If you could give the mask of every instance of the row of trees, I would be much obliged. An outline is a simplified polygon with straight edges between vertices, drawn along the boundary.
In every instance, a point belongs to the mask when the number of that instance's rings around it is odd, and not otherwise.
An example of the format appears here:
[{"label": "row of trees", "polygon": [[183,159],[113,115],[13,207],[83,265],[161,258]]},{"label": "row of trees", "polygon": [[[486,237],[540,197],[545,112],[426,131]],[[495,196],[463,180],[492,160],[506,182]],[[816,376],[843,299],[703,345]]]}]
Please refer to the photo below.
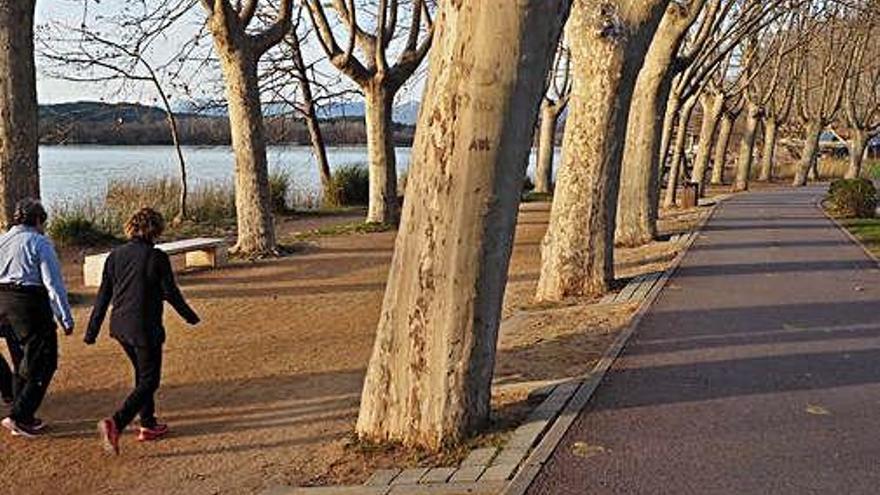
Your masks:
[{"label": "row of trees", "polygon": [[[665,202],[672,205],[681,179],[721,182],[734,122],[741,113],[745,116],[734,188],[748,188],[758,131],[764,129],[766,178],[773,177],[773,147],[780,129],[804,142],[797,184],[815,164],[817,132],[836,119],[842,106],[865,137],[876,130],[877,97],[877,1],[765,0],[546,0],[459,2],[335,0],[329,2],[280,0],[275,10],[258,1],[200,0],[223,79],[235,153],[240,252],[267,253],[274,251],[274,233],[268,198],[260,62],[273,47],[294,42],[294,19],[305,14],[329,64],[356,84],[367,101],[371,186],[369,221],[393,222],[398,218],[392,148],[388,139],[390,101],[430,51],[429,73],[415,138],[404,208],[373,352],[364,387],[357,429],[360,438],[436,448],[458,441],[487,422],[497,334],[522,185],[539,113],[544,117],[539,183],[551,176],[552,154],[547,148],[562,108],[567,108],[562,160],[555,185],[550,224],[544,242],[536,300],[549,302],[600,295],[614,279],[614,243],[636,246],[654,239],[664,169],[668,169]],[[3,74],[24,70],[33,82],[32,33],[21,34],[29,25],[0,18],[0,33],[17,33],[23,48],[0,58]],[[697,103],[704,107],[699,156],[689,170],[683,158],[689,120]],[[36,146],[30,169],[11,169],[3,154],[2,182],[19,185],[36,176]],[[3,106],[34,97],[16,86],[5,94]],[[5,1],[1,16],[24,4]]]},{"label": "row of trees", "polygon": [[[760,130],[766,137],[759,177],[773,178],[774,152],[782,130],[788,141],[801,143],[802,170],[816,162],[817,151],[810,143],[820,132],[791,118],[799,108],[808,116],[824,100],[846,100],[865,121],[865,135],[880,130],[867,118],[877,113],[877,1],[852,2],[771,0],[610,1],[519,2],[515,8],[496,6],[490,21],[481,17],[481,8],[450,1],[440,8],[436,44],[418,128],[408,194],[419,200],[406,203],[373,354],[365,384],[357,430],[361,438],[435,447],[462,438],[487,421],[499,317],[528,145],[540,112],[537,186],[547,188],[553,131],[561,108],[567,108],[561,162],[555,185],[549,227],[542,244],[540,274],[535,299],[545,302],[597,296],[607,291],[614,278],[614,245],[639,246],[655,239],[659,204],[675,205],[675,191],[684,178],[704,184],[732,179],[734,191],[748,189]],[[696,104],[703,106],[700,148],[693,167],[687,168],[683,157],[689,122]],[[552,54],[508,53],[509,48],[548,47],[545,36],[568,11],[565,35]],[[742,114],[734,177],[722,176],[735,123]],[[482,23],[513,23],[506,29],[507,49],[480,36],[495,34]],[[524,31],[527,19],[544,13],[544,30]],[[831,124],[834,101],[825,105],[823,125]],[[468,37],[470,50],[455,51],[462,36]],[[543,74],[544,96],[534,81]],[[667,167],[665,195],[659,185]],[[504,103],[515,95],[517,106]]]}]

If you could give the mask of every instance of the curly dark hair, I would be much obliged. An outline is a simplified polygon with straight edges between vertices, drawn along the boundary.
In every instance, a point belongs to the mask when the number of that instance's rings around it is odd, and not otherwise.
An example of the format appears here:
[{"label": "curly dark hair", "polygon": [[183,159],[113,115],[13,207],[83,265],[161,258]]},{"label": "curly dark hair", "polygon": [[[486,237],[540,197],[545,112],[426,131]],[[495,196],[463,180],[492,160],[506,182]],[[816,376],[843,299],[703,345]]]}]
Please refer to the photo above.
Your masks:
[{"label": "curly dark hair", "polygon": [[162,215],[154,209],[148,207],[144,207],[137,211],[126,223],[124,227],[126,236],[130,239],[139,238],[153,243],[163,232],[165,228],[165,221]]},{"label": "curly dark hair", "polygon": [[14,209],[12,225],[24,225],[34,227],[39,223],[45,224],[48,216],[46,211],[38,199],[27,198],[19,201]]}]

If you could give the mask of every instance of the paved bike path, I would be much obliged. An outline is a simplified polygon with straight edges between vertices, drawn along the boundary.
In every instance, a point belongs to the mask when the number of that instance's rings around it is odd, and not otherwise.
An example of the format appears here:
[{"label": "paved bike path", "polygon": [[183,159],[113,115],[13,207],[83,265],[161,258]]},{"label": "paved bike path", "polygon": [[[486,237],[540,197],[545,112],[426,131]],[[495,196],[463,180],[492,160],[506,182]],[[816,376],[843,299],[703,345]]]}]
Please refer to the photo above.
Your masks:
[{"label": "paved bike path", "polygon": [[880,269],[815,207],[820,188],[753,193],[733,198],[720,207],[641,323],[624,351],[529,490],[529,494],[733,494],[880,493]]}]

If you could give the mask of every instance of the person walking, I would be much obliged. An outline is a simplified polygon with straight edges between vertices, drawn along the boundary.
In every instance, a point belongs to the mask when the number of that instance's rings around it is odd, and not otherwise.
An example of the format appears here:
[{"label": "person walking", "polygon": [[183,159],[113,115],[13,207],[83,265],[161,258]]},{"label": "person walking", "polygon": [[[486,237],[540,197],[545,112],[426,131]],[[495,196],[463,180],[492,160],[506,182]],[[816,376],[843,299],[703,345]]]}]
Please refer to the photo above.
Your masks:
[{"label": "person walking", "polygon": [[113,250],[106,260],[101,282],[84,340],[87,345],[94,344],[111,303],[113,307],[110,322],[110,335],[119,342],[134,369],[135,387],[112,417],[103,419],[97,425],[105,450],[118,455],[120,434],[138,414],[140,421],[138,441],[149,441],[159,439],[169,431],[167,425],[158,422],[155,416],[155,395],[160,383],[163,347],[167,335],[163,326],[163,302],[167,301],[188,324],[195,325],[200,321],[198,316],[186,302],[176,284],[168,255],[154,246],[156,239],[162,234],[165,224],[162,215],[150,208],[142,208],[128,220],[124,230],[130,242]]},{"label": "person walking", "polygon": [[61,273],[60,265],[52,244],[44,234],[44,227],[47,221],[47,213],[38,200],[26,199],[17,203],[13,217],[13,227],[0,237],[0,320],[7,324],[7,338],[11,340],[10,349],[20,350],[20,356],[13,356],[13,361],[19,361],[14,367],[14,390],[11,412],[0,424],[15,436],[34,437],[40,433],[45,424],[34,415],[42,402],[57,367],[58,357],[57,325],[55,319],[60,322],[66,335],[73,334],[74,323]]}]

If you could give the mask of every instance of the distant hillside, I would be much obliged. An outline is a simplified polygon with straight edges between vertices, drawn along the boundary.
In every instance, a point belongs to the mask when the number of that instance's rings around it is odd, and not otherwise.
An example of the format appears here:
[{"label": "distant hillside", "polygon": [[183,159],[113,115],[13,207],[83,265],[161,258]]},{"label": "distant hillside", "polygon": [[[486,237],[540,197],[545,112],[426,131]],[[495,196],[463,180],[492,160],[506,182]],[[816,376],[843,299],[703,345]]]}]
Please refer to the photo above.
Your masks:
[{"label": "distant hillside", "polygon": [[[130,103],[75,102],[39,106],[39,128],[40,142],[44,144],[120,144],[137,145],[172,144],[164,110],[160,108]],[[206,114],[189,112],[176,113],[181,140],[185,145],[219,145],[230,144],[229,122],[223,112],[214,111]],[[358,115],[331,115],[326,117],[322,127],[328,145],[341,144],[362,144],[366,142],[362,113]],[[266,132],[268,141],[272,144],[309,144],[309,136],[305,125],[298,119],[284,115],[285,112],[272,112],[273,116],[266,116]],[[413,126],[404,124],[394,124],[395,142],[399,145],[408,145],[412,143]]]}]

